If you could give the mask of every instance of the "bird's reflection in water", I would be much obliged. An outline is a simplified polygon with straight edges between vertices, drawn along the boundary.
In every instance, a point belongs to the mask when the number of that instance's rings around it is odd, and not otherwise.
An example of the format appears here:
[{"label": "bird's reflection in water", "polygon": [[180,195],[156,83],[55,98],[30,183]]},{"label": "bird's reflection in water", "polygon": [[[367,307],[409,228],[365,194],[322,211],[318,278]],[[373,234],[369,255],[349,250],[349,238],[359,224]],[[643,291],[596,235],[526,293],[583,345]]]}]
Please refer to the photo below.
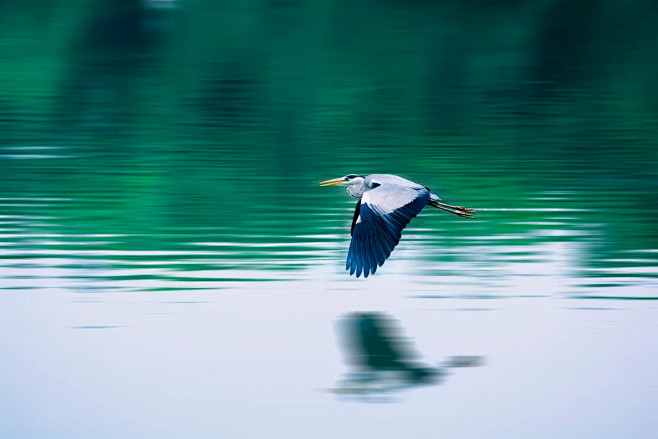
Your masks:
[{"label": "bird's reflection in water", "polygon": [[332,392],[343,395],[380,395],[424,385],[440,384],[448,375],[450,368],[479,366],[484,364],[484,357],[476,356],[466,356],[450,357],[436,366],[422,364],[412,345],[411,340],[403,336],[401,329],[394,318],[382,312],[355,312],[344,315],[338,322],[338,333],[342,348],[352,369],[338,384]]}]

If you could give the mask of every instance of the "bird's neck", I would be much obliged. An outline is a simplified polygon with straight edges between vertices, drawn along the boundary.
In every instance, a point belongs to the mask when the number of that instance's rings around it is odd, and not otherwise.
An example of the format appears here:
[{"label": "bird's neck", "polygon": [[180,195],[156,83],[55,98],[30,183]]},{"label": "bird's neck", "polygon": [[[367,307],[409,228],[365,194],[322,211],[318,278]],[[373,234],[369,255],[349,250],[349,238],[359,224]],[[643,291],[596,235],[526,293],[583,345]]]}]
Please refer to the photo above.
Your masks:
[{"label": "bird's neck", "polygon": [[350,196],[354,198],[360,199],[363,195],[369,188],[364,184],[366,180],[362,179],[357,180],[352,182],[348,187],[347,191]]}]

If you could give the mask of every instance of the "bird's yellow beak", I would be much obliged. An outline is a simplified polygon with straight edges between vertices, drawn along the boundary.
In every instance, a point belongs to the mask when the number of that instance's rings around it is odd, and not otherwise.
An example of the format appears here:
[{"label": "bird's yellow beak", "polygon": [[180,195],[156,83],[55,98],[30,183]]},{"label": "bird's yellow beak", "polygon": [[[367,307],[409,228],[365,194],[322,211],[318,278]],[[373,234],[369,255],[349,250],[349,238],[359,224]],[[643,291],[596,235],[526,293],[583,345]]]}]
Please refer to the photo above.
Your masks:
[{"label": "bird's yellow beak", "polygon": [[321,186],[325,187],[326,186],[338,185],[343,183],[346,181],[344,177],[339,177],[341,178],[337,178],[321,182],[320,185]]}]

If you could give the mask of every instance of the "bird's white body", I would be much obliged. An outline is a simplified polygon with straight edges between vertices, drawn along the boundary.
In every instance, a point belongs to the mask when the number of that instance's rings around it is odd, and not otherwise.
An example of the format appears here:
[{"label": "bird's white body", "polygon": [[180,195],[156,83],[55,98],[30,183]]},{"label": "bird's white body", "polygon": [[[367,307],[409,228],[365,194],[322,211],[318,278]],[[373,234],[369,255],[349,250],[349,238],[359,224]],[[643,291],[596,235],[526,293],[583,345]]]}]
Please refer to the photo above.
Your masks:
[{"label": "bird's white body", "polygon": [[362,198],[366,192],[376,188],[383,184],[392,184],[399,188],[402,187],[417,189],[423,189],[423,186],[411,181],[395,175],[389,174],[372,174],[365,177],[358,176],[352,179],[347,189],[349,195],[354,198]]}]

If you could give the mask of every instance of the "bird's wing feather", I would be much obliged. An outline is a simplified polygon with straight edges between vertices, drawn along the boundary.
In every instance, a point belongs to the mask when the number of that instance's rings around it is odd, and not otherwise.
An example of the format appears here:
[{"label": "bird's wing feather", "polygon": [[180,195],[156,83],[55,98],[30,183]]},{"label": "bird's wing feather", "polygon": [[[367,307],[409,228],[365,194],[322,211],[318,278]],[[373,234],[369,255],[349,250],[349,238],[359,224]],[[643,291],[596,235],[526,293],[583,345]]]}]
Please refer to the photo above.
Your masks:
[{"label": "bird's wing feather", "polygon": [[360,211],[361,199],[358,200],[355,210],[351,227],[351,235],[353,235],[355,225],[360,214]]},{"label": "bird's wing feather", "polygon": [[411,187],[391,182],[383,182],[376,188],[366,192],[357,206],[359,213],[355,213],[352,236],[346,264],[346,269],[358,277],[363,273],[365,277],[375,272],[377,268],[383,264],[399,241],[403,230],[410,221],[414,217],[426,206],[430,199],[430,193],[423,186]]}]

